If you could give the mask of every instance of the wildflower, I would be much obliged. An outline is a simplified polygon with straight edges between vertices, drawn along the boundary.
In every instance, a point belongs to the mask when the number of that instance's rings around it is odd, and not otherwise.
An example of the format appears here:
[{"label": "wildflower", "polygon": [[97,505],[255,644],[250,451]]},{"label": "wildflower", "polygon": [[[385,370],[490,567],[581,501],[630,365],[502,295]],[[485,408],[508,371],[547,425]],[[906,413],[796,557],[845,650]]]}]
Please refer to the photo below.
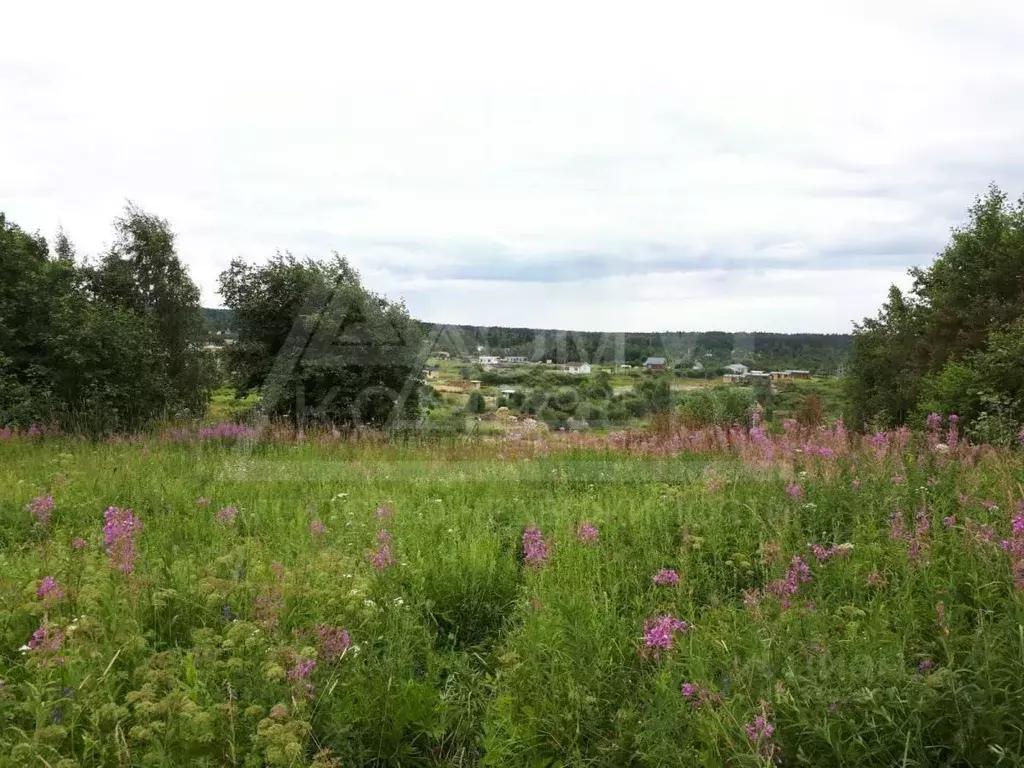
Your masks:
[{"label": "wildflower", "polygon": [[51,576],[46,576],[40,582],[36,592],[37,598],[49,603],[58,602],[64,598],[64,592],[58,581]]},{"label": "wildflower", "polygon": [[980,503],[986,510],[991,511],[998,511],[998,506],[996,502],[990,500],[987,500]]},{"label": "wildflower", "polygon": [[756,590],[743,590],[743,598],[744,606],[749,609],[754,609],[760,604],[760,593]]},{"label": "wildflower", "polygon": [[906,538],[903,519],[903,513],[899,510],[894,510],[890,515],[890,539],[895,540],[901,540]]},{"label": "wildflower", "polygon": [[577,538],[580,543],[587,544],[597,541],[599,537],[599,530],[587,521],[582,521],[577,528]]},{"label": "wildflower", "polygon": [[220,508],[216,515],[216,521],[224,525],[230,525],[234,523],[238,513],[238,509],[233,506]]},{"label": "wildflower", "polygon": [[393,517],[394,511],[391,504],[383,504],[376,509],[376,516],[378,520],[389,520]]},{"label": "wildflower", "polygon": [[51,518],[52,511],[55,505],[52,496],[48,495],[35,498],[25,507],[33,516],[38,524],[44,527],[49,525]]},{"label": "wildflower", "polygon": [[934,662],[929,659],[925,659],[920,662],[918,666],[919,670],[922,674],[927,672],[931,670],[934,666]]},{"label": "wildflower", "polygon": [[902,485],[906,483],[906,477],[903,475],[896,475],[891,478],[892,485]]},{"label": "wildflower", "polygon": [[379,543],[383,544],[387,544],[392,541],[392,537],[386,529],[381,529],[377,534],[376,539]]},{"label": "wildflower", "polygon": [[76,537],[72,540],[71,545],[74,550],[79,551],[86,547],[88,542],[82,537]]},{"label": "wildflower", "polygon": [[948,420],[951,425],[953,425],[957,424],[959,420],[959,416],[956,414],[951,414],[948,416]]},{"label": "wildflower", "polygon": [[933,412],[928,415],[926,419],[927,426],[932,430],[938,430],[942,424],[942,418],[940,414]]},{"label": "wildflower", "polygon": [[382,572],[396,563],[389,544],[382,544],[380,547],[367,553],[367,559],[378,572]]},{"label": "wildflower", "polygon": [[522,536],[523,543],[524,559],[528,566],[542,567],[547,561],[549,557],[549,550],[547,545],[539,528],[531,526],[525,529]]},{"label": "wildflower", "polygon": [[953,527],[957,524],[957,520],[955,516],[947,516],[943,518],[943,525],[945,528],[949,528]]},{"label": "wildflower", "polygon": [[270,718],[279,720],[285,718],[287,715],[287,709],[284,705],[280,704],[275,704],[271,709],[269,713]]},{"label": "wildflower", "polygon": [[200,506],[204,506],[212,503],[211,500],[205,497],[199,497],[195,503]]},{"label": "wildflower", "polygon": [[288,680],[307,680],[316,666],[316,660],[299,656],[295,664],[287,673]]},{"label": "wildflower", "polygon": [[104,529],[104,537],[111,566],[123,573],[128,574],[133,572],[138,555],[135,540],[138,533],[143,527],[142,521],[129,509],[122,509],[111,507],[106,510],[104,514],[106,521]]},{"label": "wildflower", "polygon": [[677,572],[671,569],[660,569],[652,578],[652,580],[655,585],[664,586],[670,586],[678,584],[680,578]]},{"label": "wildflower", "polygon": [[851,487],[853,491],[858,491],[861,485],[861,480],[855,478],[851,482]]},{"label": "wildflower", "polygon": [[758,550],[761,556],[761,562],[765,565],[771,565],[781,557],[782,552],[781,545],[775,541],[769,541],[760,543]]},{"label": "wildflower", "polygon": [[785,489],[786,493],[793,499],[799,499],[804,496],[804,492],[801,486],[793,481],[787,484]]},{"label": "wildflower", "polygon": [[321,643],[321,654],[326,662],[332,663],[341,658],[351,645],[351,640],[348,631],[342,628],[320,625],[316,630]]},{"label": "wildflower", "polygon": [[674,637],[677,632],[684,633],[691,631],[691,627],[687,622],[670,615],[663,615],[652,619],[647,620],[644,625],[644,640],[646,649],[652,649],[655,657],[662,651],[671,650],[674,644]]},{"label": "wildflower", "polygon": [[960,505],[964,505],[968,503],[969,499],[969,495],[961,492],[958,496],[958,501]]},{"label": "wildflower", "polygon": [[64,640],[64,633],[59,629],[53,628],[44,620],[43,624],[34,632],[32,637],[26,645],[22,647],[24,651],[40,657],[43,666],[56,666],[64,664],[66,659],[56,655],[61,651]]},{"label": "wildflower", "polygon": [[318,519],[314,519],[310,524],[310,534],[315,537],[323,536],[326,533],[327,529],[324,523]]},{"label": "wildflower", "polygon": [[774,727],[764,716],[757,716],[753,722],[745,726],[745,730],[750,741],[754,742],[758,742],[762,740],[771,740],[774,733]]}]

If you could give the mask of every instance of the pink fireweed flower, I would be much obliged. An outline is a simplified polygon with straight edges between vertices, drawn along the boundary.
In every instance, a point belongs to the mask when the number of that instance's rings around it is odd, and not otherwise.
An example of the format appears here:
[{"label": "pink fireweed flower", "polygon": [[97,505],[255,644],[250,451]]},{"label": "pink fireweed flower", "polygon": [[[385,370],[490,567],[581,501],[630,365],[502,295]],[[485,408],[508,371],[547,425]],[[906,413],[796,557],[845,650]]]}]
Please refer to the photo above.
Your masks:
[{"label": "pink fireweed flower", "polygon": [[771,740],[774,733],[774,727],[764,716],[757,716],[753,722],[745,726],[745,730],[749,740],[753,742],[758,742],[764,740]]},{"label": "pink fireweed flower", "polygon": [[851,489],[854,491],[858,491],[861,486],[861,480],[855,478],[851,482]]},{"label": "pink fireweed flower", "polygon": [[996,502],[991,500],[986,500],[981,502],[982,507],[989,511],[998,511],[998,506]]},{"label": "pink fireweed flower", "polygon": [[376,538],[377,542],[381,544],[387,544],[392,541],[392,537],[386,529],[382,529],[377,533]]},{"label": "pink fireweed flower", "polygon": [[371,565],[379,572],[383,572],[395,564],[395,559],[389,545],[384,544],[377,548],[367,553],[367,558]]},{"label": "pink fireweed flower", "polygon": [[321,643],[321,654],[326,663],[332,663],[341,658],[351,645],[351,639],[348,631],[342,628],[320,625],[316,630]]},{"label": "pink fireweed flower", "polygon": [[122,509],[111,507],[104,512],[106,523],[104,530],[104,538],[111,567],[125,574],[129,574],[134,571],[135,563],[139,556],[136,550],[136,538],[143,526],[142,521],[129,509]]},{"label": "pink fireweed flower", "polygon": [[291,681],[297,683],[299,688],[303,690],[306,698],[312,701],[314,687],[309,678],[317,665],[315,660],[299,656],[296,660],[295,664],[287,673],[287,678]]},{"label": "pink fireweed flower", "polygon": [[51,627],[45,620],[35,632],[23,650],[39,658],[42,666],[58,666],[64,664],[66,659],[58,655],[63,647],[64,635],[62,629]]},{"label": "pink fireweed flower", "polygon": [[801,486],[793,481],[787,484],[785,489],[786,493],[793,499],[798,499],[803,498],[804,492]]},{"label": "pink fireweed flower", "polygon": [[72,540],[71,545],[74,550],[79,551],[85,548],[89,544],[84,538],[80,537],[76,537]]},{"label": "pink fireweed flower", "polygon": [[55,505],[52,496],[48,495],[34,498],[26,507],[35,519],[39,525],[45,527],[49,525],[51,518],[52,511]]},{"label": "pink fireweed flower", "polygon": [[933,412],[928,415],[926,419],[927,426],[932,430],[937,430],[941,427],[943,419],[940,414]]},{"label": "pink fireweed flower", "polygon": [[205,497],[199,497],[196,502],[197,505],[202,506],[212,503],[211,500]]},{"label": "pink fireweed flower", "polygon": [[46,602],[51,603],[59,602],[64,596],[64,592],[59,582],[51,576],[46,576],[40,581],[36,592],[37,598]]},{"label": "pink fireweed flower", "polygon": [[744,606],[749,609],[756,609],[760,603],[761,595],[757,590],[749,589],[743,591],[743,598]]},{"label": "pink fireweed flower", "polygon": [[660,569],[652,578],[652,580],[655,585],[664,586],[670,586],[678,584],[680,578],[677,572],[671,569]]},{"label": "pink fireweed flower", "polygon": [[929,659],[925,659],[920,662],[918,666],[919,670],[922,674],[930,671],[934,666],[934,662]]},{"label": "pink fireweed flower", "polygon": [[324,523],[318,519],[314,519],[310,524],[310,534],[314,537],[320,537],[327,533],[327,529]]},{"label": "pink fireweed flower", "polygon": [[824,563],[835,557],[840,559],[844,559],[849,557],[853,550],[853,546],[850,542],[837,545],[832,545],[826,548],[819,544],[809,542],[808,546],[818,563]]},{"label": "pink fireweed flower", "polygon": [[969,501],[969,495],[965,493],[960,493],[958,496],[958,501],[960,505],[966,505]]},{"label": "pink fireweed flower", "polygon": [[230,525],[234,523],[238,514],[238,509],[233,506],[220,508],[216,515],[216,521],[224,525]]},{"label": "pink fireweed flower", "polygon": [[946,528],[950,528],[956,526],[957,522],[957,518],[954,516],[947,516],[943,518],[943,526]]},{"label": "pink fireweed flower", "polygon": [[378,520],[390,520],[393,516],[394,512],[392,504],[383,504],[378,507],[376,511],[376,516]]},{"label": "pink fireweed flower", "polygon": [[599,537],[599,530],[587,521],[582,521],[577,528],[577,538],[580,543],[587,544],[597,541]]},{"label": "pink fireweed flower", "polygon": [[902,540],[907,538],[904,526],[904,519],[902,510],[894,510],[890,515],[889,521],[890,523],[890,540]]},{"label": "pink fireweed flower", "polygon": [[528,566],[541,567],[545,565],[549,557],[549,551],[548,546],[544,539],[540,529],[535,526],[530,526],[525,529],[522,536],[524,557],[524,561]]},{"label": "pink fireweed flower", "polygon": [[670,615],[662,615],[644,622],[644,634],[645,652],[653,653],[656,657],[660,652],[671,650],[674,645],[675,633],[686,633],[692,631],[692,627],[687,622]]},{"label": "pink fireweed flower", "polygon": [[958,423],[960,417],[956,414],[949,414],[948,419],[949,423],[954,425]]}]

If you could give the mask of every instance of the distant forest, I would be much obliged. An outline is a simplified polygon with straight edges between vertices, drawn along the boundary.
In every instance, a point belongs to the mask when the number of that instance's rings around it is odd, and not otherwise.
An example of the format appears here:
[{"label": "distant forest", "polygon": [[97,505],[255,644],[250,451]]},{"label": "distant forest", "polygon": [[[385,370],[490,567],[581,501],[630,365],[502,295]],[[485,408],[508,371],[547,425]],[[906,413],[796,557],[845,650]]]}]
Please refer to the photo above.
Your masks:
[{"label": "distant forest", "polygon": [[[852,336],[847,334],[805,334],[702,332],[624,333],[584,332],[547,329],[464,326],[445,326],[421,321],[425,336],[433,340],[434,350],[446,352],[456,357],[474,357],[480,354],[524,357],[531,361],[610,363],[641,364],[649,357],[665,357],[671,367],[691,369],[696,363],[710,372],[737,361],[755,369],[774,370],[791,368],[806,369],[819,374],[834,374],[842,372],[850,353]],[[230,310],[207,308],[204,311],[212,339],[233,337]]]}]

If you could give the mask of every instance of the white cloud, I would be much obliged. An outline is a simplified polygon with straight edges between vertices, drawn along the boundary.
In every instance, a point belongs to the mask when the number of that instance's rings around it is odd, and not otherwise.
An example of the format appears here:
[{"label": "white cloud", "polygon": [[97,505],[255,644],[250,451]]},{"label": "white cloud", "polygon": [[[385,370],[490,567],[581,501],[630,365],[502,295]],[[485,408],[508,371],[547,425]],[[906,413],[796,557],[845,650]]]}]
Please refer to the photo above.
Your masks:
[{"label": "white cloud", "polygon": [[[1024,11],[1003,3],[913,3],[639,3],[607,10],[593,3],[290,4],[179,3],[160,11],[128,3],[27,3],[5,11],[5,47],[0,52],[0,88],[6,104],[0,127],[0,209],[25,227],[51,233],[62,222],[84,252],[97,252],[110,237],[109,224],[127,197],[170,220],[207,304],[217,304],[216,275],[234,255],[260,260],[279,248],[310,255],[346,252],[376,290],[406,297],[413,313],[427,320],[599,329],[848,330],[849,321],[873,312],[904,267],[930,260],[975,194],[994,180],[1015,195],[1024,189],[1024,47]],[[478,279],[493,276],[530,274],[530,283]],[[577,284],[566,280],[576,266],[587,271]],[[543,283],[546,265],[560,282]]]}]

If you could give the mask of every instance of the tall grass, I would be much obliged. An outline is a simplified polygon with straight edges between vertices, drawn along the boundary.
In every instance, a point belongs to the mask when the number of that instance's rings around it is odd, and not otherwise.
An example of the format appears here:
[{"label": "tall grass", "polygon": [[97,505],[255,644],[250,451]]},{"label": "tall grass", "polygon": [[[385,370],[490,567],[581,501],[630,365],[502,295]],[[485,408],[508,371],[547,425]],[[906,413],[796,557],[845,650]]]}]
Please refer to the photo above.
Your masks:
[{"label": "tall grass", "polygon": [[[59,438],[10,438],[0,447],[0,765],[98,766],[421,765],[473,766],[862,765],[1012,765],[1024,762],[1024,593],[1016,588],[1024,517],[1013,534],[1024,464],[1014,453],[890,437],[852,448],[835,434],[771,437],[753,431],[740,437],[602,438],[551,436],[541,441],[483,440],[385,442],[331,439],[279,440],[245,446],[218,436],[94,444]],[[132,540],[139,556],[129,574],[114,568],[104,538],[105,509],[131,509],[143,524]],[[661,615],[686,621],[692,630],[671,632],[670,647],[647,645],[644,626]],[[549,556],[542,562],[524,562],[523,531],[538,527]],[[54,502],[46,522],[25,507],[48,494]],[[659,585],[652,578],[662,568],[676,571],[679,583]],[[598,529],[596,540],[578,536],[583,520]],[[394,564],[369,559],[386,546]],[[50,575],[62,594],[40,586]]]}]

